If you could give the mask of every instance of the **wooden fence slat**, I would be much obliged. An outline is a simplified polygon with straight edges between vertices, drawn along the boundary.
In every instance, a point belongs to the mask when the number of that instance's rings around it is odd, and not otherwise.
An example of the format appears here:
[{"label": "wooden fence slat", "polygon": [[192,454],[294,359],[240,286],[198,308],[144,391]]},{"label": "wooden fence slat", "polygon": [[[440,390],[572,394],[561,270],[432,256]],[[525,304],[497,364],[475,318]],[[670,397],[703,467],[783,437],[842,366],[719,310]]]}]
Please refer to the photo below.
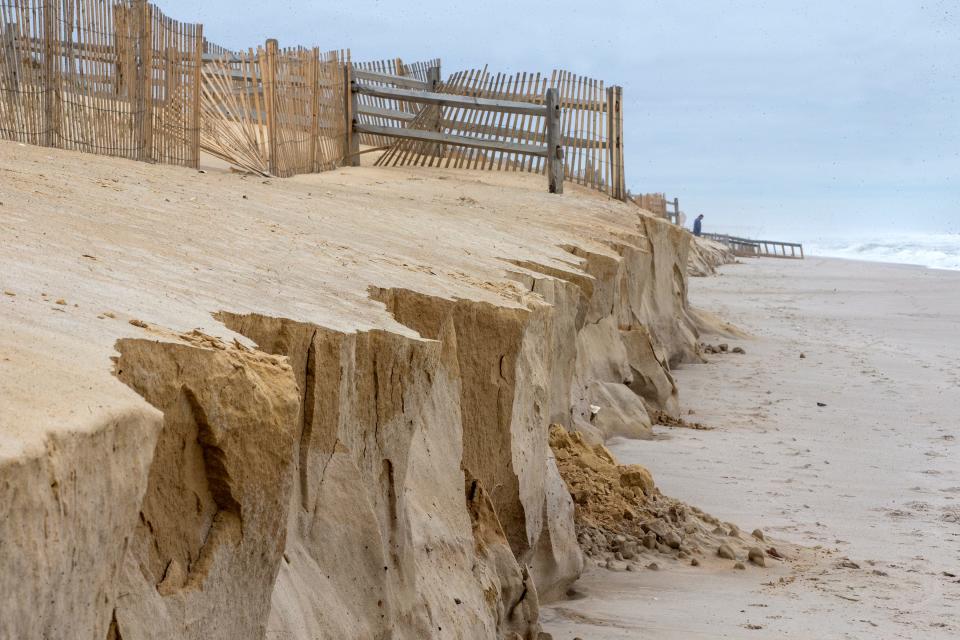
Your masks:
[{"label": "wooden fence slat", "polygon": [[512,153],[533,154],[545,156],[548,150],[546,146],[536,147],[526,144],[472,138],[468,136],[456,135],[426,130],[406,129],[373,125],[356,124],[355,129],[360,132],[365,132],[390,137],[394,137],[433,143],[441,142],[462,147],[482,149]]},{"label": "wooden fence slat", "polygon": [[363,83],[355,82],[353,85],[355,93],[400,100],[415,101],[421,104],[429,104],[450,107],[460,107],[479,110],[500,110],[518,114],[539,115],[544,111],[542,106],[522,102],[428,92],[389,87],[379,87]]}]

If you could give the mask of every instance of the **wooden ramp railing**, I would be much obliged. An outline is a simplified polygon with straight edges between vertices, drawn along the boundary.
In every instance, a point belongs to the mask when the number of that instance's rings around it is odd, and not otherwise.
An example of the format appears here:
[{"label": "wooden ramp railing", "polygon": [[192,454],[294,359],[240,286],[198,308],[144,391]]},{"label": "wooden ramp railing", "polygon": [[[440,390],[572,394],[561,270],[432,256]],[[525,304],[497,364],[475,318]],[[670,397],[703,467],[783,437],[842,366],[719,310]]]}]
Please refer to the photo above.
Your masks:
[{"label": "wooden ramp railing", "polygon": [[735,255],[742,257],[770,257],[794,259],[804,259],[803,244],[777,241],[748,239],[724,234],[703,233],[702,237],[727,245]]}]

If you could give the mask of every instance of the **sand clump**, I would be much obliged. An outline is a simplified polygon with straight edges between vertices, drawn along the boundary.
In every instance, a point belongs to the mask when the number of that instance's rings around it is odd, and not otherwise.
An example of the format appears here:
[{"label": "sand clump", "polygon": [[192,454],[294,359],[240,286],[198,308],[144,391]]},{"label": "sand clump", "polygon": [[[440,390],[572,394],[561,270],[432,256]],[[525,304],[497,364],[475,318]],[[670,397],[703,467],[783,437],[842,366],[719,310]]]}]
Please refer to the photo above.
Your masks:
[{"label": "sand clump", "polygon": [[653,423],[657,425],[698,430],[713,430],[713,427],[697,422],[686,420],[678,416],[674,416],[662,411],[656,411],[653,416]]},{"label": "sand clump", "polygon": [[690,257],[687,264],[687,272],[690,276],[701,277],[716,275],[718,266],[729,264],[737,263],[736,257],[726,245],[701,237],[691,236],[691,241]]},{"label": "sand clump", "polygon": [[550,444],[556,457],[557,465],[575,503],[575,523],[578,540],[584,553],[599,565],[607,568],[636,570],[640,566],[650,567],[650,558],[664,556],[696,566],[704,564],[708,558],[732,561],[737,564],[747,561],[758,567],[766,566],[765,557],[783,559],[782,555],[766,553],[756,545],[757,536],[744,537],[736,525],[723,522],[700,509],[664,495],[657,488],[649,471],[640,465],[619,465],[606,446],[588,444],[579,433],[568,431],[558,424],[550,428]]},{"label": "sand clump", "polygon": [[720,343],[715,345],[708,343],[700,343],[700,352],[704,354],[733,354],[744,355],[746,352],[744,348],[739,346],[730,347],[729,343]]}]

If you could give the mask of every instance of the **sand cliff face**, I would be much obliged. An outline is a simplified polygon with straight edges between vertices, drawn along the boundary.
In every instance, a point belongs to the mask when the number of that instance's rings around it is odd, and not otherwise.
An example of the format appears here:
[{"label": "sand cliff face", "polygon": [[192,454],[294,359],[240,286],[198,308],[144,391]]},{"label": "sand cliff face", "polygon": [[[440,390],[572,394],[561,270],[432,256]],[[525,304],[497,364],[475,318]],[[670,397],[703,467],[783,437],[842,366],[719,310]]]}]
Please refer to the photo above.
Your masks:
[{"label": "sand cliff face", "polygon": [[700,277],[714,275],[718,266],[736,263],[736,257],[726,245],[703,237],[691,237],[692,239],[687,269],[689,275]]},{"label": "sand cliff face", "polygon": [[[695,333],[685,305],[689,235],[667,223],[615,206],[605,228],[591,230],[610,205],[594,198],[568,214],[568,228],[526,251],[490,242],[491,271],[482,277],[449,269],[442,257],[417,268],[446,273],[449,281],[470,281],[459,289],[381,273],[367,281],[364,314],[381,313],[388,321],[349,323],[349,309],[332,321],[304,319],[303,303],[290,298],[290,314],[256,311],[254,298],[232,305],[229,297],[200,293],[196,303],[239,339],[228,341],[201,332],[164,329],[177,321],[145,313],[140,336],[119,338],[112,374],[149,407],[121,394],[130,407],[109,420],[0,458],[6,516],[0,523],[4,588],[23,595],[0,602],[0,634],[6,637],[185,638],[516,638],[537,638],[539,602],[562,596],[584,567],[573,524],[573,504],[548,443],[548,426],[555,422],[597,441],[612,435],[644,436],[650,432],[650,410],[675,410],[677,394],[669,366],[694,355]],[[340,305],[336,295],[317,290],[318,304]],[[337,266],[315,264],[317,277],[324,278]]]}]

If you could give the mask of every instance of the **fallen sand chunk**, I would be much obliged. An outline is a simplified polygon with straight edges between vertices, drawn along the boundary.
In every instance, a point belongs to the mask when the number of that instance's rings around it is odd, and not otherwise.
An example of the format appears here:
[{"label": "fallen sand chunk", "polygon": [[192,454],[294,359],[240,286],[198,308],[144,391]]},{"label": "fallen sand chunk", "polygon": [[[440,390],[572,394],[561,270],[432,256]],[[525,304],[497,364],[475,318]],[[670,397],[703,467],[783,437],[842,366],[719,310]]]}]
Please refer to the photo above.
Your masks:
[{"label": "fallen sand chunk", "polygon": [[748,551],[748,561],[756,565],[761,567],[765,567],[765,557],[763,552],[760,548],[756,547],[751,547]]},{"label": "fallen sand chunk", "polygon": [[717,555],[722,558],[727,559],[735,559],[736,557],[733,550],[731,548],[727,543],[721,543],[717,550]]},{"label": "fallen sand chunk", "polygon": [[[550,441],[560,473],[575,503],[574,512],[578,543],[587,556],[598,560],[599,566],[622,569],[616,562],[639,563],[644,556],[654,553],[685,562],[691,557],[690,566],[699,566],[706,549],[717,549],[719,557],[736,561],[738,556],[748,556],[749,544],[741,538],[739,528],[733,523],[723,523],[699,509],[664,495],[656,487],[652,475],[644,467],[637,465],[620,465],[603,445],[589,445],[581,434],[567,431],[563,426],[553,425],[550,431]],[[763,550],[755,548],[762,556]]]},{"label": "fallen sand chunk", "polygon": [[[713,427],[708,426],[698,422],[691,422],[679,417],[674,417],[662,411],[657,411],[652,414],[652,420],[655,425],[683,428],[698,430],[713,430]],[[691,410],[688,415],[693,413]]]}]

